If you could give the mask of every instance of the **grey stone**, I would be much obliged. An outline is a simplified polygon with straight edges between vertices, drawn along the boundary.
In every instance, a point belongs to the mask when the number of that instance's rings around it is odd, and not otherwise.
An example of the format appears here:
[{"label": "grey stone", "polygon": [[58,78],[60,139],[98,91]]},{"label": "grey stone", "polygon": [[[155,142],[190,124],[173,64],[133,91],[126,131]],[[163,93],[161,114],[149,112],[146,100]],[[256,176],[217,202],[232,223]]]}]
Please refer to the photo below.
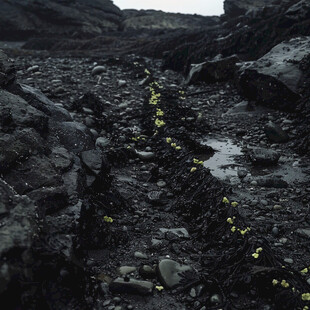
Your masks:
[{"label": "grey stone", "polygon": [[155,157],[155,153],[151,152],[141,151],[136,151],[136,153],[140,159],[145,160],[150,160],[154,158]]},{"label": "grey stone", "polygon": [[134,257],[137,258],[142,259],[146,259],[149,257],[145,254],[141,252],[137,251],[134,253]]},{"label": "grey stone", "polygon": [[310,228],[300,228],[295,231],[298,235],[303,237],[310,238]]},{"label": "grey stone", "polygon": [[107,71],[106,67],[104,66],[95,66],[92,70],[91,74],[94,75],[98,75],[102,73]]},{"label": "grey stone", "polygon": [[190,237],[188,231],[184,228],[179,228],[169,229],[165,228],[161,228],[159,229],[161,233],[166,234],[166,233],[170,233],[178,237],[179,238],[183,238],[188,239]]},{"label": "grey stone", "polygon": [[289,137],[286,132],[285,132],[277,125],[270,121],[270,122],[267,123],[264,128],[264,131],[268,139],[273,142],[278,143],[284,143],[288,141],[289,139]]},{"label": "grey stone", "polygon": [[121,278],[117,278],[111,283],[109,287],[112,293],[126,293],[130,294],[147,295],[151,294],[153,290],[154,284],[151,282],[138,280],[130,278],[124,278],[126,279]]},{"label": "grey stone", "polygon": [[120,275],[125,275],[136,271],[137,269],[136,267],[126,266],[122,266],[118,268],[117,271]]},{"label": "grey stone", "polygon": [[168,259],[161,260],[158,266],[158,276],[160,281],[165,288],[169,289],[173,289],[181,285],[183,285],[186,280],[184,277],[184,273],[185,275],[187,271],[188,272],[192,273],[193,271],[192,267],[185,265],[181,265],[178,263],[172,260]]},{"label": "grey stone", "polygon": [[100,151],[96,150],[89,150],[81,153],[81,159],[82,161],[85,165],[93,174],[97,175],[100,173],[102,165],[102,156]]},{"label": "grey stone", "polygon": [[271,188],[286,188],[288,187],[288,183],[280,178],[272,176],[266,176],[257,179],[257,184],[262,187]]},{"label": "grey stone", "polygon": [[249,157],[251,161],[254,165],[268,166],[277,164],[278,161],[280,157],[280,154],[275,151],[267,149],[260,148],[256,148],[249,151]]},{"label": "grey stone", "polygon": [[96,139],[96,143],[95,143],[97,148],[104,150],[110,143],[110,140],[108,138],[104,137],[99,137]]}]

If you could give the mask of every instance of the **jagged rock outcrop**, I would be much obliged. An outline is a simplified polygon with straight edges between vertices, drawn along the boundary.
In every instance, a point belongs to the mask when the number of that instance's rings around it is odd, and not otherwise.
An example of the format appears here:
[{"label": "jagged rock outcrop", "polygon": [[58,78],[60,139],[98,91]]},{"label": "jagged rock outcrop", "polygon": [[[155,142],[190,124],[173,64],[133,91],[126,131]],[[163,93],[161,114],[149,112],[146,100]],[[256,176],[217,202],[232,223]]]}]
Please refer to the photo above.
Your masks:
[{"label": "jagged rock outcrop", "polygon": [[225,0],[224,3],[224,10],[226,15],[230,17],[236,17],[242,15],[243,15],[248,12],[251,11],[259,10],[267,6],[276,6],[280,7],[281,6],[283,7],[288,4],[294,2],[291,0],[238,0]]},{"label": "jagged rock outcrop", "polygon": [[310,54],[310,37],[295,38],[277,45],[268,53],[256,61],[244,63],[239,71],[238,78],[238,84],[243,93],[250,99],[263,103],[269,106],[291,111],[296,108],[296,102],[301,98],[302,92],[302,88],[306,73],[302,70],[300,65]]},{"label": "jagged rock outcrop", "polygon": [[38,35],[63,35],[67,36],[76,35],[82,36],[89,35],[94,36],[110,30],[117,30],[120,24],[122,16],[122,11],[109,0],[11,0],[5,0],[0,2],[0,9],[1,13],[0,20],[0,38],[9,40],[20,39],[24,40],[25,38]]}]

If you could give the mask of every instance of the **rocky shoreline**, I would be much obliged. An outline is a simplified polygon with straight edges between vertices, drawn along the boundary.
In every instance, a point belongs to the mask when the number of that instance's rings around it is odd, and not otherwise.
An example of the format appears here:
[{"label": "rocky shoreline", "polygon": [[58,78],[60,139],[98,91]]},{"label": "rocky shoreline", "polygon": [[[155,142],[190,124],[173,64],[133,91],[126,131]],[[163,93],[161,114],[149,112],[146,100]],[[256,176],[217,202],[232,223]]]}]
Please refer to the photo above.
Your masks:
[{"label": "rocky shoreline", "polygon": [[[167,60],[183,49],[183,45],[168,54],[164,60],[146,57],[143,48],[135,50],[136,54],[128,54],[125,37],[122,49],[73,51],[42,51],[11,47],[0,53],[0,194],[0,297],[7,309],[107,309],[111,310],[150,309],[306,309],[310,307],[309,248],[310,227],[309,210],[310,189],[309,126],[309,39],[297,33],[296,38],[274,44],[268,52],[244,63],[241,53],[204,58],[202,63],[191,67],[178,58],[180,68],[186,75],[167,69]],[[168,32],[155,44],[160,47]],[[173,32],[172,36],[181,41],[182,37]],[[192,44],[201,44],[193,39]]]}]

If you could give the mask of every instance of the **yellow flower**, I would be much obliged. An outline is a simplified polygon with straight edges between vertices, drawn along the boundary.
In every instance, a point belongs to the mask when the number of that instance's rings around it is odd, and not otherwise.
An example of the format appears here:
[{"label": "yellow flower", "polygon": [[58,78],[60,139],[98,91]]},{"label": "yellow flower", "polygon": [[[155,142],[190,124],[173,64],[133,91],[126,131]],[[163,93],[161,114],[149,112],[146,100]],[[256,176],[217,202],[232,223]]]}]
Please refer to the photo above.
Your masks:
[{"label": "yellow flower", "polygon": [[105,216],[104,217],[104,221],[109,223],[113,223],[113,219],[111,217]]},{"label": "yellow flower", "polygon": [[[286,280],[282,280],[281,282],[281,286],[285,288],[288,288],[289,287],[289,283],[286,282]],[[309,300],[310,300],[310,299],[309,298]]]},{"label": "yellow flower", "polygon": [[181,148],[182,147],[178,146],[174,149],[179,150],[181,150]]},{"label": "yellow flower", "polygon": [[164,114],[164,112],[160,109],[157,108],[157,109],[156,115],[159,116],[163,116]]},{"label": "yellow flower", "polygon": [[164,290],[164,287],[162,286],[158,286],[154,287],[160,292],[160,291]]},{"label": "yellow flower", "polygon": [[238,229],[238,230],[242,236],[243,235],[244,235],[251,230],[250,227],[248,227],[244,230]]},{"label": "yellow flower", "polygon": [[226,204],[229,204],[229,200],[225,197],[224,196],[222,202]]},{"label": "yellow flower", "polygon": [[303,273],[301,274],[305,274],[308,273],[308,268],[305,268],[299,272]]},{"label": "yellow flower", "polygon": [[232,202],[231,205],[233,207],[237,207],[238,205],[238,203],[236,202]]},{"label": "yellow flower", "polygon": [[157,118],[155,121],[155,125],[158,127],[162,127],[165,126],[165,122]]},{"label": "yellow flower", "polygon": [[171,147],[176,148],[177,144],[176,146],[176,143],[171,143]]},{"label": "yellow flower", "polygon": [[193,160],[194,164],[198,164],[199,160],[195,158]]},{"label": "yellow flower", "polygon": [[310,293],[306,293],[302,294],[302,300],[305,301],[310,301]]},{"label": "yellow flower", "polygon": [[296,292],[296,291],[295,287],[292,287],[292,291],[295,292]]},{"label": "yellow flower", "polygon": [[277,285],[279,282],[278,280],[274,279],[272,281],[273,286]]},{"label": "yellow flower", "polygon": [[306,306],[302,309],[305,310],[309,310],[309,308],[310,307]]},{"label": "yellow flower", "polygon": [[151,74],[149,70],[147,69],[145,69],[144,72],[148,75],[150,75]]},{"label": "yellow flower", "polygon": [[190,171],[192,173],[196,171],[198,169],[196,167],[192,167]]},{"label": "yellow flower", "polygon": [[236,227],[234,225],[231,229],[232,232],[235,232],[236,231]]},{"label": "yellow flower", "polygon": [[264,248],[260,247],[256,249],[256,253],[259,253],[263,251],[263,249]]},{"label": "yellow flower", "polygon": [[131,148],[130,144],[128,147],[127,145],[127,149],[131,149]]},{"label": "yellow flower", "polygon": [[172,141],[173,140],[169,137],[167,137],[166,140],[166,142],[170,144]]},{"label": "yellow flower", "polygon": [[227,218],[227,222],[230,224],[233,224],[233,219],[231,218]]},{"label": "yellow flower", "polygon": [[259,254],[257,253],[253,253],[252,256],[253,258],[257,259],[259,256]]}]

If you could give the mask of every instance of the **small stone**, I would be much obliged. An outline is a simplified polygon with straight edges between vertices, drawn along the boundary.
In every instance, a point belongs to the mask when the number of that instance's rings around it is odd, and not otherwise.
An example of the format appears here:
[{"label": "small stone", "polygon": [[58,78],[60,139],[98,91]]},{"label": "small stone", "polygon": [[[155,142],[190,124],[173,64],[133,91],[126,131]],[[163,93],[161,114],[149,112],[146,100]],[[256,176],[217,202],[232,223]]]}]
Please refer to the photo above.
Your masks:
[{"label": "small stone", "polygon": [[119,80],[118,82],[118,86],[121,87],[125,86],[127,83],[125,80]]},{"label": "small stone", "polygon": [[104,149],[110,144],[110,140],[107,138],[103,137],[99,137],[96,139],[96,143],[95,144],[97,148]]},{"label": "small stone", "polygon": [[146,265],[144,265],[140,267],[139,272],[142,277],[146,279],[151,279],[156,277],[156,272],[154,268],[150,266]]},{"label": "small stone", "polygon": [[215,294],[211,296],[210,301],[212,304],[217,304],[221,303],[221,297],[217,294]]},{"label": "small stone", "polygon": [[289,258],[284,258],[284,262],[288,263],[289,264],[293,264],[294,263],[293,259]]},{"label": "small stone", "polygon": [[272,229],[272,233],[275,237],[276,236],[279,234],[279,230],[278,227],[273,227]]},{"label": "small stone", "polygon": [[252,180],[250,184],[253,186],[257,186],[258,182],[257,184],[257,181],[253,180],[253,182]]},{"label": "small stone", "polygon": [[196,293],[195,288],[192,288],[190,292],[190,296],[193,298],[197,297],[196,296]]},{"label": "small stone", "polygon": [[157,182],[157,186],[160,187],[165,187],[166,186],[166,182],[161,180]]},{"label": "small stone", "polygon": [[92,69],[92,73],[90,74],[94,75],[98,75],[104,72],[106,72],[106,67],[102,66],[96,66]]},{"label": "small stone", "polygon": [[298,229],[295,231],[297,235],[298,234],[300,236],[308,238],[310,238],[310,228],[306,229],[299,229],[301,228]]},{"label": "small stone", "polygon": [[142,253],[142,252],[137,251],[134,253],[134,257],[136,258],[143,259],[148,259],[148,256],[147,255]]},{"label": "small stone", "polygon": [[130,278],[125,279],[121,278],[116,278],[110,285],[110,290],[114,293],[126,293],[130,294],[147,295],[152,293],[153,289],[154,286],[152,282],[147,281],[143,281]]},{"label": "small stone", "polygon": [[282,206],[280,205],[274,205],[273,208],[275,210],[281,210],[282,208]]},{"label": "small stone", "polygon": [[155,153],[151,152],[141,151],[136,151],[136,153],[141,160],[150,160],[154,158],[155,157]]},{"label": "small stone", "polygon": [[161,228],[159,229],[161,233],[166,234],[166,233],[170,233],[178,237],[179,238],[184,238],[188,239],[190,237],[188,231],[184,228],[179,228],[171,229]]},{"label": "small stone", "polygon": [[117,269],[118,274],[123,275],[125,275],[136,271],[137,269],[136,267],[126,266],[122,266]]},{"label": "small stone", "polygon": [[167,288],[168,289],[173,289],[181,285],[184,285],[184,282],[186,279],[184,275],[188,272],[193,273],[193,269],[190,266],[182,265],[172,260],[168,259],[161,260],[158,266],[158,275],[159,279],[163,286]]}]

